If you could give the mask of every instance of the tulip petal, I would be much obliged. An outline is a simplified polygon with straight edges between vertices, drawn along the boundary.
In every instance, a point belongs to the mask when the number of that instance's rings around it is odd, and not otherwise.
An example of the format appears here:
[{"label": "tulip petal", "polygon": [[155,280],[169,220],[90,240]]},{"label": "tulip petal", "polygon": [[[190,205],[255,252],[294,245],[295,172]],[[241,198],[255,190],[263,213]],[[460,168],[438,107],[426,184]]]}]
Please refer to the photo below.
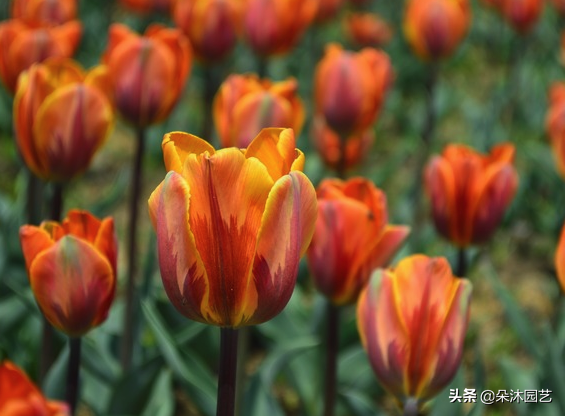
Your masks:
[{"label": "tulip petal", "polygon": [[273,182],[290,172],[297,155],[295,147],[295,139],[293,129],[271,128],[266,128],[261,131],[248,147],[245,153],[246,158],[257,158],[266,167]]},{"label": "tulip petal", "polygon": [[178,173],[182,173],[184,165],[189,154],[193,154],[198,155],[207,152],[211,155],[215,153],[215,148],[206,141],[188,133],[180,132],[172,132],[164,135],[162,144],[162,148],[164,155],[164,161],[167,171],[175,171]]},{"label": "tulip petal", "polygon": [[565,291],[565,226],[563,226],[560,236],[555,255],[555,265],[558,279],[560,284],[563,291]]},{"label": "tulip petal", "polygon": [[248,324],[262,323],[276,316],[286,305],[294,289],[300,257],[305,253],[313,234],[317,212],[316,194],[312,184],[302,172],[292,172],[277,181],[270,193],[266,205],[259,234],[255,259],[253,267],[254,282],[257,289],[257,310]]},{"label": "tulip petal", "polygon": [[20,239],[23,253],[26,264],[26,269],[29,271],[33,262],[38,254],[55,244],[55,242],[49,233],[43,229],[35,226],[25,225],[20,228]]}]

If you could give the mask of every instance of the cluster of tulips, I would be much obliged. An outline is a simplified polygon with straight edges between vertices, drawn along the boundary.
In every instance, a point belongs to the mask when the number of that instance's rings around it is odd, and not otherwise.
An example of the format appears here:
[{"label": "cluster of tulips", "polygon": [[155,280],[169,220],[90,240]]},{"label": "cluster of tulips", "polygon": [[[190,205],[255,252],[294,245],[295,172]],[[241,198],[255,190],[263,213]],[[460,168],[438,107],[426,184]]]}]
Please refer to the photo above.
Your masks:
[{"label": "cluster of tulips", "polygon": [[[377,378],[407,415],[417,415],[453,379],[460,365],[470,312],[472,285],[466,278],[466,247],[487,243],[502,220],[518,188],[518,174],[513,165],[516,148],[510,143],[498,143],[485,155],[466,145],[449,144],[414,175],[414,181],[423,181],[436,231],[461,251],[455,273],[446,259],[414,253],[389,266],[411,233],[408,225],[390,225],[386,194],[367,178],[347,174],[362,163],[374,140],[374,127],[395,79],[392,59],[377,47],[386,44],[393,35],[393,27],[378,16],[361,10],[370,1],[351,1],[342,27],[358,52],[334,43],[327,45],[312,77],[314,104],[311,117],[300,96],[296,77],[275,81],[265,76],[264,64],[272,57],[290,53],[311,25],[336,19],[346,5],[344,0],[122,0],[120,6],[144,14],[169,13],[175,28],[151,23],[141,36],[123,24],[112,23],[100,64],[86,71],[72,57],[82,38],[76,0],[12,0],[10,20],[0,23],[0,76],[7,91],[13,94],[14,143],[33,181],[43,181],[53,191],[49,218],[31,218],[20,228],[20,240],[31,289],[47,323],[70,337],[69,386],[66,403],[48,401],[20,368],[7,359],[0,366],[0,415],[18,416],[31,414],[64,415],[76,413],[81,338],[106,320],[116,293],[118,244],[113,218],[98,219],[86,210],[70,209],[63,219],[63,186],[85,172],[112,132],[117,116],[134,130],[138,141],[133,167],[127,249],[127,303],[124,324],[124,368],[131,350],[131,309],[136,287],[137,233],[142,184],[143,157],[148,127],[166,120],[181,98],[194,64],[209,72],[222,65],[242,38],[259,59],[261,74],[229,74],[220,85],[205,86],[203,138],[180,131],[165,133],[161,145],[167,174],[148,199],[148,211],[157,239],[157,254],[164,291],[177,310],[189,319],[221,328],[217,415],[234,415],[238,329],[261,324],[277,316],[287,305],[295,287],[300,259],[305,255],[314,286],[328,300],[328,323],[325,416],[334,415],[340,310],[355,304],[359,336]],[[472,20],[469,0],[408,0],[404,10],[404,36],[416,55],[435,69],[438,60],[448,59],[464,40]],[[559,172],[565,177],[565,86],[557,83],[551,90],[547,127]],[[542,0],[485,0],[521,34],[530,31],[540,14]],[[316,188],[303,172],[305,157],[297,141],[307,120],[315,149],[334,177],[323,179]],[[565,288],[565,230],[556,259],[557,269]],[[429,147],[435,121],[432,113],[423,138]],[[554,1],[557,8],[565,9],[565,2]],[[219,140],[215,149],[212,130]]]}]

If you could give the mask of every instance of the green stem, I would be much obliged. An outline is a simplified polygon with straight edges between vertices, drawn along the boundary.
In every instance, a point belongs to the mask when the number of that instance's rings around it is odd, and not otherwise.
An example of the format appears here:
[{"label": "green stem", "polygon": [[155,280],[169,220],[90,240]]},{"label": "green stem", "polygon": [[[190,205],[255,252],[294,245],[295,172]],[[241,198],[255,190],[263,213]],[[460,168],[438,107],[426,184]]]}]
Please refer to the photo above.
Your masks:
[{"label": "green stem", "polygon": [[134,329],[134,314],[135,292],[137,269],[136,259],[137,249],[137,235],[139,211],[139,201],[141,193],[142,182],[143,160],[146,139],[144,128],[137,128],[137,146],[132,173],[132,190],[129,209],[128,248],[127,257],[127,265],[128,269],[126,287],[126,302],[124,316],[124,333],[121,354],[121,362],[123,371],[127,371],[130,366],[133,347]]},{"label": "green stem", "polygon": [[418,403],[416,399],[409,398],[406,401],[403,408],[403,416],[423,416],[424,414],[418,408]]},{"label": "green stem", "polygon": [[70,407],[71,411],[71,416],[75,415],[78,402],[80,364],[81,350],[81,337],[69,339],[70,350],[68,367],[67,372],[67,383],[66,400]]},{"label": "green stem", "polygon": [[216,416],[233,416],[235,412],[236,382],[238,347],[238,330],[231,328],[221,328],[220,351],[220,357],[217,400],[217,409]]},{"label": "green stem", "polygon": [[324,408],[323,416],[334,416],[334,411],[336,398],[337,366],[337,360],[339,349],[339,337],[340,307],[328,303],[327,311],[328,321],[326,347],[326,364],[325,385]]}]

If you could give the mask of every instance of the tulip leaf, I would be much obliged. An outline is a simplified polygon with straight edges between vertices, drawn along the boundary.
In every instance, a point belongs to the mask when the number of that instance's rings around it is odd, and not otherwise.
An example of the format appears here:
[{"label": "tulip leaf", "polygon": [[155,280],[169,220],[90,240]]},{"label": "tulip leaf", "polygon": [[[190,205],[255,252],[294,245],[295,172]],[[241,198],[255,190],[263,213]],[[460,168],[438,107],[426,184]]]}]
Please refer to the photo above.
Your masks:
[{"label": "tulip leaf", "polygon": [[119,371],[117,364],[113,361],[108,353],[101,345],[97,344],[91,336],[87,336],[82,338],[82,345],[81,362],[85,369],[86,369],[102,381],[106,383],[113,383],[118,375]]},{"label": "tulip leaf", "polygon": [[45,394],[49,398],[62,400],[65,396],[66,374],[69,352],[68,343],[67,343],[49,370],[43,382],[42,390]]},{"label": "tulip leaf", "polygon": [[433,412],[429,413],[433,416],[441,416],[445,415],[456,416],[463,416],[463,398],[461,401],[455,400],[452,401],[451,396],[452,391],[457,393],[457,396],[463,396],[464,389],[470,387],[465,385],[465,381],[463,375],[463,370],[461,367],[449,385],[445,388],[436,396],[431,404]]},{"label": "tulip leaf", "polygon": [[[517,363],[513,358],[507,357],[503,357],[500,361],[500,367],[504,381],[506,386],[508,386],[507,390],[521,391],[528,390],[539,390],[540,386],[534,370],[532,369],[527,369]],[[532,403],[526,403],[517,401],[513,403],[513,408],[518,416],[524,416],[532,414]]]},{"label": "tulip leaf", "polygon": [[162,370],[156,381],[147,405],[146,409],[140,416],[169,416],[174,414],[174,400],[172,380],[171,372],[167,370]]},{"label": "tulip leaf", "polygon": [[272,392],[266,386],[261,379],[261,377],[254,377],[249,383],[243,405],[244,406],[242,414],[245,415],[260,416],[264,415],[275,416],[284,416],[284,412],[278,402],[273,396]]},{"label": "tulip leaf", "polygon": [[563,353],[565,352],[562,345],[556,340],[548,325],[544,325],[543,330],[543,335],[547,352],[544,356],[544,372],[550,385],[542,385],[541,388],[552,390],[552,396],[555,402],[559,407],[561,415],[565,415],[565,367],[563,363]]},{"label": "tulip leaf", "polygon": [[384,412],[375,412],[375,404],[365,395],[361,392],[355,389],[348,389],[346,390],[340,390],[339,396],[343,398],[343,401],[349,410],[348,414],[356,416],[384,416]]}]

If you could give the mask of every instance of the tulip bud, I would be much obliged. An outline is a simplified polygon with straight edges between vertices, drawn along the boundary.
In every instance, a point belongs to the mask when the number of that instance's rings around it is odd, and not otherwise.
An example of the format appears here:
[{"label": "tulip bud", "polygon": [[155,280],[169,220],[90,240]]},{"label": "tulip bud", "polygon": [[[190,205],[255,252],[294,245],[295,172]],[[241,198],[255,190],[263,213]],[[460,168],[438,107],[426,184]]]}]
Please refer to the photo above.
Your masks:
[{"label": "tulip bud", "polygon": [[323,23],[335,18],[343,4],[344,4],[345,0],[317,0],[317,11],[314,19],[316,23]]},{"label": "tulip bud", "polygon": [[472,284],[467,280],[454,277],[446,258],[430,258],[423,255],[414,255],[400,261],[395,269],[376,270],[361,294],[357,306],[357,320],[360,337],[373,369],[382,385],[395,397],[401,406],[413,403],[419,410],[425,402],[439,393],[454,377],[460,365],[465,335],[469,319]]},{"label": "tulip bud", "polygon": [[308,264],[316,287],[335,305],[341,305],[354,303],[363,287],[367,282],[372,271],[376,268],[386,266],[398,250],[408,235],[409,227],[389,225],[385,194],[370,181],[360,177],[351,179],[345,182],[337,179],[325,179],[317,188],[318,204],[318,217],[313,238],[307,253]]},{"label": "tulip bud", "polygon": [[48,321],[56,328],[72,337],[78,337],[104,322],[107,317],[114,295],[116,283],[117,240],[114,230],[113,219],[108,217],[101,221],[86,211],[72,210],[61,224],[51,221],[43,222],[39,227],[27,225],[22,226],[20,230],[20,239],[32,290],[39,306]]},{"label": "tulip bud", "polygon": [[565,180],[565,83],[561,82],[557,83],[551,85],[549,92],[549,107],[545,123],[548,136],[549,136],[555,162],[559,173]]},{"label": "tulip bud", "polygon": [[242,4],[236,1],[228,0],[202,0],[198,1],[179,1],[175,3],[173,15],[176,24],[189,39],[196,57],[205,62],[213,62],[221,60],[232,51],[236,44],[243,11]]},{"label": "tulip bud", "polygon": [[542,10],[543,5],[542,0],[500,0],[500,11],[507,22],[519,33],[524,34],[530,31],[538,20]]},{"label": "tulip bud", "polygon": [[351,13],[344,18],[344,28],[347,36],[352,43],[360,47],[381,47],[385,45],[391,40],[393,33],[391,26],[378,15],[370,13]]},{"label": "tulip bud", "polygon": [[304,160],[303,153],[296,148],[292,129],[263,129],[245,150],[234,148],[216,150],[205,141],[189,134],[180,132],[165,134],[163,148],[167,176],[149,198],[149,208],[151,219],[156,232],[161,275],[166,292],[174,306],[186,317],[200,322],[226,327],[236,327],[259,324],[273,318],[285,307],[293,291],[297,276],[299,259],[305,252],[313,233],[317,209],[315,191],[311,183],[301,171]]},{"label": "tulip bud", "polygon": [[253,74],[245,75],[230,75],[220,87],[214,101],[214,121],[223,147],[247,147],[251,141],[263,128],[272,127],[290,127],[299,135],[304,121],[304,111],[303,104],[297,93],[298,85],[294,77],[280,82],[272,82],[268,79],[261,80]]},{"label": "tulip bud", "polygon": [[370,127],[376,118],[384,101],[385,95],[393,80],[393,72],[388,55],[383,52],[370,48],[366,48],[357,53],[343,50],[339,45],[332,44],[327,47],[325,55],[316,68],[315,79],[315,89],[316,111],[325,117],[326,124],[343,138],[363,131]]},{"label": "tulip bud", "polygon": [[471,19],[471,10],[467,0],[409,0],[404,17],[404,31],[408,42],[414,51],[423,60],[434,60],[450,56],[461,42],[467,33]]},{"label": "tulip bud", "polygon": [[74,53],[79,43],[82,31],[82,25],[76,21],[71,21],[62,25],[53,27],[44,27],[33,25],[29,25],[19,20],[8,20],[0,24],[0,77],[9,92],[14,93],[16,89],[16,84],[19,74],[35,63],[41,62],[50,57],[61,58],[70,58]]},{"label": "tulip bud", "polygon": [[9,361],[2,361],[0,365],[0,414],[6,416],[70,416],[69,407],[65,403],[54,401],[48,401],[22,370],[13,363]]},{"label": "tulip bud", "polygon": [[512,164],[514,159],[515,149],[513,145],[506,143],[495,146],[489,155],[483,155],[464,145],[447,145],[441,156],[434,156],[426,167],[424,179],[426,190],[431,201],[433,218],[438,232],[458,247],[463,248],[471,244],[479,244],[488,241],[503,217],[505,210],[512,200],[518,185],[518,176]]},{"label": "tulip bud", "polygon": [[191,62],[191,55],[188,39],[177,29],[169,29],[156,25],[151,25],[146,31],[144,36],[137,35],[122,24],[114,24],[110,27],[109,36],[109,43],[102,60],[108,67],[111,75],[115,102],[117,109],[124,118],[138,128],[142,128],[161,121],[167,117],[178,100],[183,89],[190,70]]},{"label": "tulip bud", "polygon": [[246,40],[255,53],[261,56],[279,55],[286,53],[294,47],[315,17],[317,5],[317,0],[244,0],[245,6],[245,13],[243,22],[243,33]]},{"label": "tulip bud", "polygon": [[52,26],[61,25],[75,19],[77,14],[77,0],[12,0],[12,18],[21,20],[29,24]]},{"label": "tulip bud", "polygon": [[48,181],[66,181],[83,172],[87,169],[94,155],[106,140],[113,124],[113,110],[110,102],[100,86],[108,82],[107,70],[102,66],[85,73],[79,65],[68,59],[58,60],[51,59],[41,64],[36,64],[21,75],[14,101],[14,122],[17,144],[25,163],[36,176]]}]

